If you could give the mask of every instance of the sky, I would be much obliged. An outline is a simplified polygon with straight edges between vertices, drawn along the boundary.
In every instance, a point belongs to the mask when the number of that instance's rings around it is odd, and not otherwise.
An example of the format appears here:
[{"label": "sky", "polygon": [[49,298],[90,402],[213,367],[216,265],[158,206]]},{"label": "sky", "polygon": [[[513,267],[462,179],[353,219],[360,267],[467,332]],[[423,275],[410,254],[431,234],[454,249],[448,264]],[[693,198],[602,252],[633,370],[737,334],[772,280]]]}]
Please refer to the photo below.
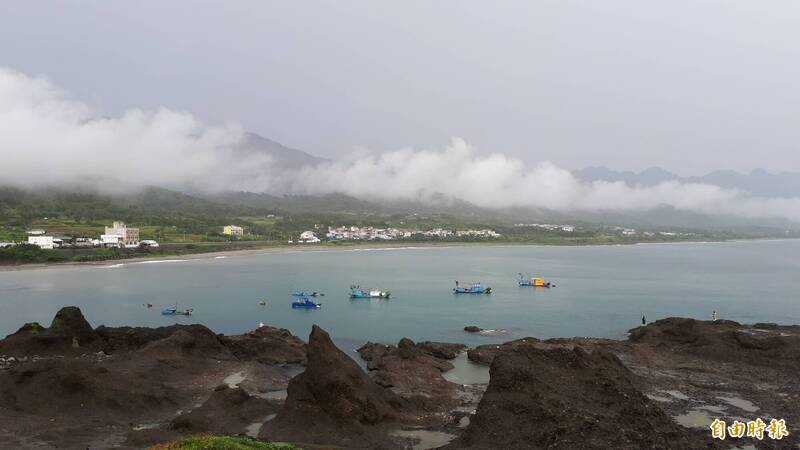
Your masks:
[{"label": "sky", "polygon": [[340,193],[374,201],[399,200],[435,203],[441,198],[465,200],[486,208],[510,207],[541,208],[558,211],[641,211],[669,205],[680,210],[751,218],[782,217],[800,223],[800,198],[759,198],[739,190],[704,184],[673,181],[650,186],[628,186],[624,182],[580,181],[569,170],[546,161],[532,165],[512,156],[496,152],[487,154],[464,139],[454,138],[444,147],[431,149],[409,147],[387,152],[361,152],[350,157],[290,169],[263,152],[242,150],[247,141],[245,128],[239,123],[208,124],[191,113],[161,107],[152,109],[130,108],[113,117],[100,114],[93,107],[47,79],[0,67],[0,186],[94,188],[104,192],[129,193],[145,186],[160,186],[193,193],[236,191],[315,195]]},{"label": "sky", "polygon": [[[0,0],[0,67],[34,80],[46,80],[80,102],[66,104],[98,115],[140,121],[140,130],[163,119],[188,133],[178,133],[178,154],[198,145],[228,147],[246,129],[320,156],[337,159],[365,149],[390,156],[407,149],[457,149],[461,138],[478,159],[499,153],[523,166],[574,169],[594,165],[637,170],[657,165],[683,175],[697,175],[714,169],[800,171],[798,112],[800,101],[800,3],[793,1],[574,1],[486,2],[457,0],[386,2],[362,1],[214,1],[61,2]],[[69,121],[85,113],[72,111]]]}]

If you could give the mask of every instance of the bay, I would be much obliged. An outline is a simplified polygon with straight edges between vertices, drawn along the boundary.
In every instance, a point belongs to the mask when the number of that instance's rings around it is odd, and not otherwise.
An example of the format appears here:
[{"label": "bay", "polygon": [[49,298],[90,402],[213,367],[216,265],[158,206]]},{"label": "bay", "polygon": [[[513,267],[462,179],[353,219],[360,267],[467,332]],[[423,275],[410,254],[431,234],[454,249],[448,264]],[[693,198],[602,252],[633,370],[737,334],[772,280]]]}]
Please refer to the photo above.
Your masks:
[{"label": "bay", "polygon": [[[255,328],[259,322],[285,328],[305,339],[313,323],[323,327],[339,340],[395,342],[402,338],[459,342],[474,345],[528,336],[541,338],[583,336],[622,338],[629,329],[640,325],[642,312],[649,321],[672,316],[709,319],[715,309],[719,318],[747,322],[800,323],[798,296],[800,292],[800,240],[571,247],[545,246],[479,246],[341,250],[231,255],[190,260],[125,262],[107,266],[83,266],[0,272],[0,335],[13,333],[25,322],[36,321],[47,326],[60,306],[78,305],[92,325],[164,326],[174,323],[201,323],[220,333],[237,334]],[[322,308],[314,310],[291,309],[291,292],[299,289],[320,291]],[[348,295],[351,282],[393,292],[390,300],[350,300]],[[493,288],[492,295],[453,295],[454,280],[464,283],[477,281]],[[517,286],[516,273],[541,276],[557,285],[549,290]],[[192,317],[162,316],[159,310],[177,301],[180,308],[195,308]],[[505,331],[493,335],[477,335],[463,332],[465,325]]]}]

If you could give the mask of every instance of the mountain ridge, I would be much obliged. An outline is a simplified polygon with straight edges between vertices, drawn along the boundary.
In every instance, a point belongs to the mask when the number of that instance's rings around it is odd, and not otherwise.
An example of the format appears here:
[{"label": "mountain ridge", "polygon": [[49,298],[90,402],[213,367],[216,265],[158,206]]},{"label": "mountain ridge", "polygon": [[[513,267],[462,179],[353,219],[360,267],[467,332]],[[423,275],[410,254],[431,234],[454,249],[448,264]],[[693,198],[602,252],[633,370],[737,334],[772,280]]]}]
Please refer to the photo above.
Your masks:
[{"label": "mountain ridge", "polygon": [[630,186],[639,186],[650,187],[664,182],[673,181],[685,183],[711,184],[726,189],[736,189],[758,197],[783,198],[791,198],[800,197],[800,173],[785,171],[777,173],[772,173],[760,168],[755,169],[748,173],[743,173],[730,170],[716,170],[701,176],[690,176],[686,177],[675,174],[659,167],[651,167],[640,172],[626,171],[618,171],[602,166],[590,166],[571,172],[577,179],[584,182],[606,181],[611,182],[623,182]]}]

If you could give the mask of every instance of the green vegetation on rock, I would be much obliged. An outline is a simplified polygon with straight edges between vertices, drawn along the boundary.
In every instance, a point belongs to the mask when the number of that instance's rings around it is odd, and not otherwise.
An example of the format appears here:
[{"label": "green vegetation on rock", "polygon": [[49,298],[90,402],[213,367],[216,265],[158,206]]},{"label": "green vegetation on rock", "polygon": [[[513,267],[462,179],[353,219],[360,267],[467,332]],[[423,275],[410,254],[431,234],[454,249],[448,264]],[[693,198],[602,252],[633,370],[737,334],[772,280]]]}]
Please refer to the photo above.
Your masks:
[{"label": "green vegetation on rock", "polygon": [[250,438],[242,437],[218,436],[194,436],[167,443],[153,446],[149,450],[299,450],[295,446],[288,444],[270,443]]}]

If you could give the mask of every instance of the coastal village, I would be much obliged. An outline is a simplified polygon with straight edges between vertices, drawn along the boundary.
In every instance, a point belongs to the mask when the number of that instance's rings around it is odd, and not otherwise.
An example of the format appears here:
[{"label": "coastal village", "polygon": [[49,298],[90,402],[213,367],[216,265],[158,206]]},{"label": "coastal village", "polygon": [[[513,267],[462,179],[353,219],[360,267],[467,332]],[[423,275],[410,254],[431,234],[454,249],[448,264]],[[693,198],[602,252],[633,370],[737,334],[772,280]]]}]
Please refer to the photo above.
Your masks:
[{"label": "coastal village", "polygon": [[[129,227],[122,221],[114,221],[110,227],[106,225],[104,233],[95,238],[85,237],[74,237],[56,233],[49,233],[43,229],[32,229],[27,231],[27,239],[24,243],[48,250],[60,248],[95,248],[99,247],[110,248],[121,248],[134,249],[144,247],[156,248],[160,246],[156,240],[140,240],[139,228]],[[16,245],[20,242],[0,242],[0,248]]]},{"label": "coastal village", "polygon": [[[349,225],[327,226],[315,224],[313,229],[303,231],[287,241],[288,244],[312,244],[326,242],[363,241],[436,240],[493,240],[504,236],[497,231],[487,228],[475,229],[471,228],[459,229],[438,227],[425,230],[406,228],[362,226]],[[37,228],[28,230],[26,241],[0,241],[0,248],[10,247],[22,243],[33,245],[45,250],[64,248],[109,248],[126,249],[159,248],[159,242],[152,239],[140,239],[140,230],[121,221],[114,221],[110,226],[106,226],[103,233],[95,237],[74,237]],[[606,229],[611,233],[624,237],[692,237],[694,233],[659,231],[645,231],[626,227],[614,226]],[[574,234],[587,231],[580,226],[568,224],[530,223],[517,223],[512,226],[519,229],[536,229],[547,233],[564,234]],[[239,240],[257,240],[262,237],[240,225],[230,224],[217,228],[216,235],[232,241]]]},{"label": "coastal village", "polygon": [[[328,227],[326,233],[319,224],[314,229],[301,232],[296,240],[292,239],[287,243],[319,243],[323,241],[322,236],[327,242],[342,241],[389,241],[407,239],[418,237],[439,240],[455,238],[460,239],[490,239],[502,237],[500,233],[490,229],[467,229],[461,230],[438,228],[427,230],[402,230],[395,228],[385,228],[349,226]],[[27,231],[27,239],[24,243],[48,250],[62,248],[118,248],[122,249],[159,248],[157,240],[141,239],[139,228],[127,226],[123,221],[114,221],[111,226],[105,226],[105,232],[97,237],[75,237],[54,233],[49,233],[43,229],[32,229]],[[231,224],[222,227],[221,235],[229,236],[231,240],[244,239],[249,236],[244,227]],[[9,247],[21,242],[0,242],[0,248]]]}]

